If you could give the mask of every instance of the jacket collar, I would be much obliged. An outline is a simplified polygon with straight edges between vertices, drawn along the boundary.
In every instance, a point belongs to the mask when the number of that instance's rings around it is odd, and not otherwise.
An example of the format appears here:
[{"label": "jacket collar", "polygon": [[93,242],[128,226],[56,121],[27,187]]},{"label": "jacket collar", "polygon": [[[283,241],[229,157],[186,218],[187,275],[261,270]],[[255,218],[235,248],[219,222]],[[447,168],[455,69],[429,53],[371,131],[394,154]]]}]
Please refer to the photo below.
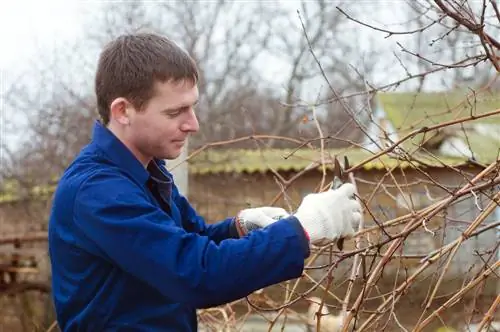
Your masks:
[{"label": "jacket collar", "polygon": [[156,184],[158,188],[160,193],[167,202],[172,193],[173,180],[169,172],[164,167],[166,161],[159,159],[154,158],[148,165],[147,169],[150,175],[149,180],[150,181]]},{"label": "jacket collar", "polygon": [[160,188],[169,191],[171,190],[172,180],[169,173],[164,168],[165,162],[160,159],[153,159],[146,169],[124,144],[106,127],[99,121],[96,121],[94,127],[92,140],[106,155],[114,164],[118,165],[140,183],[145,184],[148,180],[152,180],[158,184]]}]

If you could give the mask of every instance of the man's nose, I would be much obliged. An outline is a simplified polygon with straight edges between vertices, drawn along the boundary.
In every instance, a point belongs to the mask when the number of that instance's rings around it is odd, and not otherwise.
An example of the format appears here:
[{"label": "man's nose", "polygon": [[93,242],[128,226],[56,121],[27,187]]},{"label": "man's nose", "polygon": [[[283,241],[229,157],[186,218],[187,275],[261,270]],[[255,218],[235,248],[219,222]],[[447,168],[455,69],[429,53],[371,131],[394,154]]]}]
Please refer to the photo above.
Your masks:
[{"label": "man's nose", "polygon": [[185,132],[197,132],[199,129],[199,123],[197,119],[196,115],[193,109],[191,109],[186,119],[182,124],[181,126],[181,130]]}]

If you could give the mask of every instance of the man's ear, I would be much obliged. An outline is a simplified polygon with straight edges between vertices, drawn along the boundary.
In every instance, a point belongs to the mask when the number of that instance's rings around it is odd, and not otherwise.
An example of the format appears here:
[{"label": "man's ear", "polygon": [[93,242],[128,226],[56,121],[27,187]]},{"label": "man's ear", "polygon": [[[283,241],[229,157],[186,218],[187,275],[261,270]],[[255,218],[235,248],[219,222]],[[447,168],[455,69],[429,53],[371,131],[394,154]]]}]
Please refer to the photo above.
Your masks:
[{"label": "man's ear", "polygon": [[129,119],[130,111],[130,103],[124,98],[120,97],[113,100],[113,101],[110,106],[110,119],[114,119],[116,121],[120,124],[124,125],[128,125],[130,122],[130,117]]}]

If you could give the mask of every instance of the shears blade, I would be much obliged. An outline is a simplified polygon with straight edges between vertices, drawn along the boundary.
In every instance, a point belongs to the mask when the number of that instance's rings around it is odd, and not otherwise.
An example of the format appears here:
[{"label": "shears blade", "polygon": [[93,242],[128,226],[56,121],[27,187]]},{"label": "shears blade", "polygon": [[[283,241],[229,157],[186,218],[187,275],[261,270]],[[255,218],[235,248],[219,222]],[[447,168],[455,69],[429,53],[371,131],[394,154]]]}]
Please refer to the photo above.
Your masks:
[{"label": "shears blade", "polygon": [[[337,189],[345,183],[348,179],[348,174],[344,170],[349,168],[349,162],[347,156],[344,156],[344,165],[342,166],[339,161],[337,157],[338,156],[335,156],[334,161],[334,176],[333,180],[331,184],[331,189],[333,190]],[[344,242],[344,238],[338,238],[337,243],[336,242],[338,249],[342,251]]]}]

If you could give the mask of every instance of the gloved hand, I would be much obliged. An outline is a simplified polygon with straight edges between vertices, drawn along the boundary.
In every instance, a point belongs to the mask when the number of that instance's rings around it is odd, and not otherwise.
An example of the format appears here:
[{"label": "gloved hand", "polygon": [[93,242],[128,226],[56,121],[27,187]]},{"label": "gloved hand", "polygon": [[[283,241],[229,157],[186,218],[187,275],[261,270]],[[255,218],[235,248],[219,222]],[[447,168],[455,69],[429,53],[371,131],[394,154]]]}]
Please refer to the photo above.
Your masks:
[{"label": "gloved hand", "polygon": [[236,225],[240,236],[243,236],[247,234],[251,231],[256,229],[265,227],[284,217],[290,216],[288,212],[282,208],[276,207],[266,207],[251,208],[245,209],[239,212],[236,218]]},{"label": "gloved hand", "polygon": [[361,221],[361,206],[355,197],[355,187],[352,183],[347,183],[334,190],[328,190],[324,192],[308,194],[303,199],[294,216],[299,220],[310,239],[310,242],[314,244],[323,245],[330,241],[334,241],[340,238],[348,238],[354,234],[353,226]]}]

